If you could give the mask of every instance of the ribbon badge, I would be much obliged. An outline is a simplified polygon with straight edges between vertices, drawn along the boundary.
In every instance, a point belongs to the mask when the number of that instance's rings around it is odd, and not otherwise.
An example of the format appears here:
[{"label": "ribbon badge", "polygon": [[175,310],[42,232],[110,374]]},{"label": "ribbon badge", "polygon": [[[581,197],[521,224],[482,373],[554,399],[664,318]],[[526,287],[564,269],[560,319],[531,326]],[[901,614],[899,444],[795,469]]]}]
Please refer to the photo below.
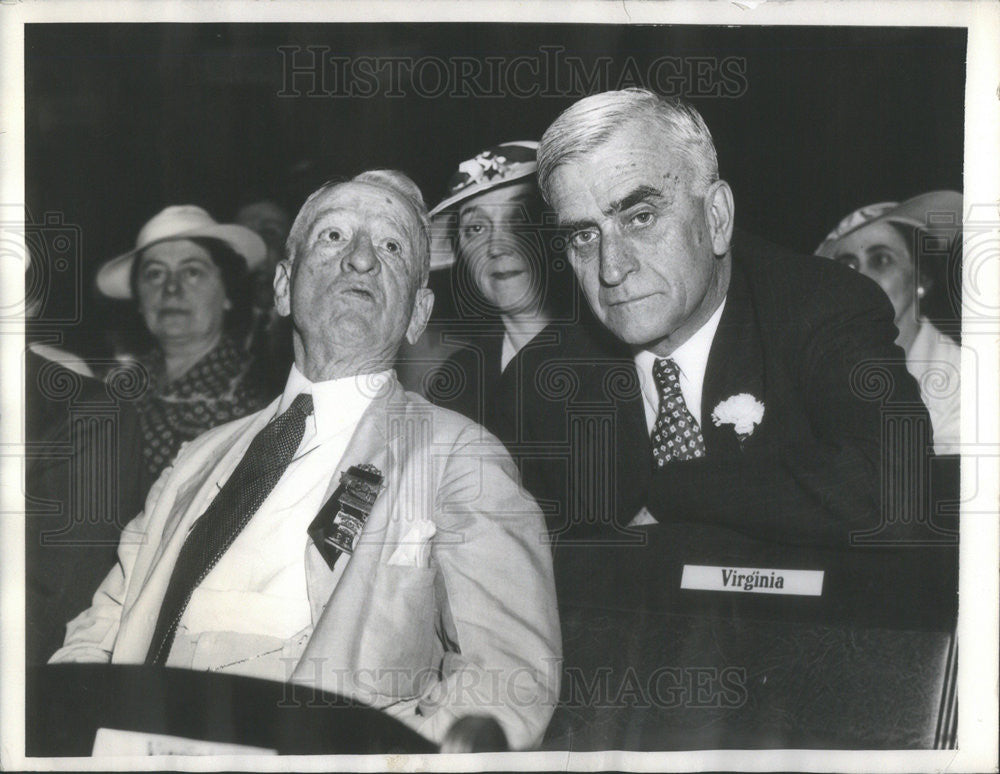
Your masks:
[{"label": "ribbon badge", "polygon": [[376,467],[366,464],[359,466],[352,466],[341,475],[341,482],[334,494],[322,508],[308,528],[308,533],[331,570],[342,552],[353,555],[366,521],[379,494],[383,488],[383,475]]}]

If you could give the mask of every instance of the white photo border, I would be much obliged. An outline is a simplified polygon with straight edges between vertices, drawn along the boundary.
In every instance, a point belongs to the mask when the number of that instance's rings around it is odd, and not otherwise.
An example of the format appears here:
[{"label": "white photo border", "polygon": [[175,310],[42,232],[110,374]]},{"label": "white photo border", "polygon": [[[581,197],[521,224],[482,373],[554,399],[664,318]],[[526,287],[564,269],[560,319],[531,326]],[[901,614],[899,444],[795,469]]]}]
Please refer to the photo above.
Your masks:
[{"label": "white photo border", "polygon": [[[194,772],[222,768],[319,771],[601,770],[664,771],[713,770],[886,771],[994,770],[997,764],[998,547],[1000,540],[997,517],[963,521],[961,528],[959,634],[960,641],[958,750],[890,752],[777,750],[770,751],[519,753],[466,756],[342,756],[259,758],[38,759],[24,757],[24,687],[23,524],[22,463],[16,452],[23,440],[23,389],[18,362],[24,328],[5,326],[2,332],[2,418],[0,425],[0,490],[2,560],[0,564],[0,658],[0,768],[38,770],[67,768],[84,770],[177,768]],[[968,68],[966,81],[964,187],[967,219],[977,212],[997,226],[1000,209],[1000,6],[993,2],[941,2],[914,0],[871,2],[658,2],[425,2],[245,2],[140,2],[133,0],[0,2],[0,206],[24,202],[24,24],[54,22],[255,22],[495,21],[654,24],[913,26],[964,27],[968,32]],[[967,322],[963,329],[963,406],[979,400],[979,422],[972,411],[963,414],[963,449],[963,499],[997,507],[1000,476],[998,407],[983,396],[1000,396],[996,319]],[[998,309],[1000,249],[994,249],[991,260],[964,269],[963,292],[979,296],[980,308]],[[24,296],[23,267],[0,264],[0,308],[10,308]]]}]

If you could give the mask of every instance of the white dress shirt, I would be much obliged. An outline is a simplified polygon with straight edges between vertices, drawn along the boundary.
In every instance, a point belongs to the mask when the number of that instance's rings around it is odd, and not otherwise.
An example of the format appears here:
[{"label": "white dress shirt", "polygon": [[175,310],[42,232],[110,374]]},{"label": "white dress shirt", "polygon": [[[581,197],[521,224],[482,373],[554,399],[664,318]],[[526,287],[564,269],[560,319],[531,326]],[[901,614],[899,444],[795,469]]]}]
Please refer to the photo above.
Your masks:
[{"label": "white dress shirt", "polygon": [[[710,318],[686,341],[668,356],[677,364],[680,372],[679,381],[683,398],[689,411],[700,427],[702,427],[701,407],[704,379],[711,347],[725,306],[725,297]],[[651,433],[655,423],[659,407],[659,393],[653,375],[653,367],[659,356],[647,350],[642,350],[634,358],[643,399],[647,429]]]},{"label": "white dress shirt", "polygon": [[[223,556],[195,590],[181,620],[167,665],[228,672],[280,680],[287,679],[286,671],[305,647],[313,627],[306,583],[305,555],[308,543],[307,528],[319,510],[345,450],[373,396],[390,375],[390,371],[312,383],[293,365],[275,415],[283,413],[299,393],[312,393],[314,410],[306,421],[304,435],[297,452],[280,480]],[[337,562],[335,574],[341,574],[347,562]]]}]

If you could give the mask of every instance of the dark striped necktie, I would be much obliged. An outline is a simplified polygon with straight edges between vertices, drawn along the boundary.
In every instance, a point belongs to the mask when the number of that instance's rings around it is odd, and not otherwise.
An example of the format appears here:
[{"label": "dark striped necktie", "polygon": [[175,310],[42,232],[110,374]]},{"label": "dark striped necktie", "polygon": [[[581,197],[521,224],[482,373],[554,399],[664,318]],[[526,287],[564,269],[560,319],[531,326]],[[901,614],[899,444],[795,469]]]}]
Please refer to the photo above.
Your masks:
[{"label": "dark striped necktie", "polygon": [[180,552],[162,604],[146,660],[147,664],[162,665],[166,662],[180,621],[194,591],[220,559],[253,516],[281,478],[298,448],[304,435],[306,417],[313,411],[312,396],[304,393],[297,395],[290,407],[256,435],[233,473],[191,530]]}]

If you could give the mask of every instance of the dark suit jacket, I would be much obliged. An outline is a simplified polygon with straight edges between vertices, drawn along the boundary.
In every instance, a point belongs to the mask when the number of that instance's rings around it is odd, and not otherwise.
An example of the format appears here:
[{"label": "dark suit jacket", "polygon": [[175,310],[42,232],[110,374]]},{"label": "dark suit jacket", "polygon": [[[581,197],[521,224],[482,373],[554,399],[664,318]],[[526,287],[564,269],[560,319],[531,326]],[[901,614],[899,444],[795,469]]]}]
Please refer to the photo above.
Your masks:
[{"label": "dark suit jacket", "polygon": [[114,397],[115,388],[76,373],[29,350],[25,354],[26,438],[25,483],[26,637],[26,664],[44,664],[62,643],[68,621],[87,608],[94,591],[115,562],[116,549],[123,526],[140,511],[146,488],[143,471],[137,415],[129,402]]},{"label": "dark suit jacket", "polygon": [[483,426],[505,443],[510,441],[509,433],[504,431],[509,415],[501,409],[505,402],[503,396],[509,392],[508,380],[503,380],[500,366],[504,329],[502,323],[498,320],[474,332],[467,332],[457,336],[460,348],[451,354],[434,372],[428,381],[426,392],[427,399],[437,405],[457,412]]},{"label": "dark suit jacket", "polygon": [[434,373],[428,382],[426,398],[439,406],[453,410],[481,425],[510,448],[515,448],[525,440],[525,431],[519,419],[522,415],[520,404],[521,397],[532,394],[535,364],[557,357],[563,340],[561,323],[552,323],[542,330],[515,355],[501,373],[501,363],[504,329],[502,322],[497,320],[492,324],[479,325],[476,329],[454,334],[454,339],[460,341],[460,346]]},{"label": "dark suit jacket", "polygon": [[[660,522],[690,522],[784,543],[846,547],[853,541],[893,542],[929,527],[914,518],[922,489],[931,440],[929,420],[914,380],[906,371],[889,302],[874,282],[824,259],[794,254],[740,233],[734,244],[732,277],[724,312],[710,352],[703,389],[702,419],[707,455],[702,459],[672,463],[655,472],[632,353],[606,331],[580,326],[565,330],[558,356],[526,357],[525,368],[534,374],[532,392],[525,396],[522,422],[529,436],[514,452],[523,468],[525,483],[545,510],[550,529],[564,542],[575,539],[627,543],[650,538],[626,527],[643,506]],[[720,400],[748,392],[765,404],[763,421],[741,446],[731,425],[714,426],[710,418]]]},{"label": "dark suit jacket", "polygon": [[[939,672],[948,635],[913,636],[912,629],[947,633],[954,620],[954,535],[938,535],[953,548],[884,550],[904,540],[934,538],[932,525],[919,520],[931,441],[929,419],[896,345],[892,306],[873,282],[828,260],[794,255],[740,233],[734,245],[732,280],[708,361],[701,410],[707,456],[655,470],[632,353],[605,330],[580,325],[565,330],[558,351],[523,363],[534,389],[523,399],[525,438],[515,449],[525,484],[538,500],[557,539],[554,562],[564,641],[564,692],[548,733],[554,749],[667,749],[758,746],[907,746],[894,733],[933,729],[938,697],[931,672]],[[823,570],[822,595],[740,594],[686,589],[681,576],[687,565]],[[743,671],[743,701],[708,712],[694,689],[669,696],[654,693],[664,674],[692,675],[706,669]],[[710,416],[721,400],[749,392],[766,406],[761,424],[741,445],[731,425],[715,427]],[[659,523],[630,529],[626,526],[644,506]],[[835,686],[833,700],[823,695],[823,685]],[[905,680],[894,679],[906,661]]]}]

